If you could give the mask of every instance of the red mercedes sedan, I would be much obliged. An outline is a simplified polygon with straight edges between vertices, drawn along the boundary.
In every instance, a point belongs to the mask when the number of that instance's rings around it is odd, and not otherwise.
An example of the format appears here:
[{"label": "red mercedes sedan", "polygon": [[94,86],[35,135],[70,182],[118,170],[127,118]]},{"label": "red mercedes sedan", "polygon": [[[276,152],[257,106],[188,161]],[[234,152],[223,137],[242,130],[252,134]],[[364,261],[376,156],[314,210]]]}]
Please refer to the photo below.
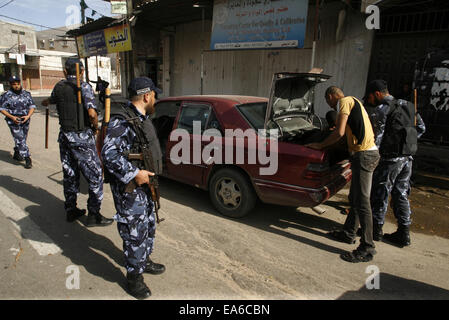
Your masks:
[{"label": "red mercedes sedan", "polygon": [[270,98],[220,95],[187,96],[164,98],[157,102],[152,120],[157,131],[164,157],[164,165],[163,176],[209,191],[211,201],[216,209],[223,215],[236,218],[245,216],[253,209],[258,198],[265,203],[297,207],[315,207],[330,198],[347,184],[352,176],[347,152],[341,144],[324,151],[313,150],[303,145],[323,140],[330,132],[324,120],[314,114],[314,87],[327,80],[329,76],[318,74],[279,73],[274,75]]}]

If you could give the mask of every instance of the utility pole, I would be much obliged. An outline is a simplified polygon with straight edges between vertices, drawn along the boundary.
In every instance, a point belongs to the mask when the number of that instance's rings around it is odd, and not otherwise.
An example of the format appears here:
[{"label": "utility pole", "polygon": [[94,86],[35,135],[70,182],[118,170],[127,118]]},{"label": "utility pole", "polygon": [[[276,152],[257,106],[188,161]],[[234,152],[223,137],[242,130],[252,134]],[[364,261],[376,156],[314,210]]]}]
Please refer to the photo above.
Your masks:
[{"label": "utility pole", "polygon": [[200,9],[202,9],[202,27],[201,44],[202,48],[201,49],[201,83],[200,94],[203,95],[204,93],[204,47],[205,41],[204,37],[205,27],[205,10],[204,6]]},{"label": "utility pole", "polygon": [[[134,38],[134,35],[132,26],[131,25],[130,19],[133,14],[133,5],[132,0],[127,0],[127,12],[126,21],[129,28],[129,32],[131,37],[131,42]],[[135,77],[134,65],[135,55],[135,49],[133,45],[133,50],[125,53],[128,55],[129,69],[129,77],[130,77],[128,82]]]},{"label": "utility pole", "polygon": [[316,52],[317,37],[318,33],[319,19],[319,0],[316,0],[315,11],[314,31],[313,45],[312,52],[311,65],[311,69],[313,69],[315,64]]},{"label": "utility pole", "polygon": [[[20,77],[21,81],[23,81],[22,76],[23,76],[22,69],[22,65],[18,64],[19,72],[19,79]],[[18,54],[22,54],[20,52],[20,34],[21,32],[19,31],[17,32],[18,36]]]},{"label": "utility pole", "polygon": [[200,81],[200,94],[203,95],[204,91],[204,54],[205,48],[204,50],[205,40],[204,36],[205,28],[205,9],[206,5],[205,4],[201,4],[201,2],[197,2],[192,6],[196,8],[201,8],[202,31],[201,32],[201,60]]},{"label": "utility pole", "polygon": [[[87,7],[87,6],[84,0],[80,0],[81,14],[81,24],[84,26],[86,24],[85,19],[85,10]],[[88,57],[86,57],[84,58],[85,62],[85,72],[86,82],[89,82],[89,76],[88,61]]]},{"label": "utility pole", "polygon": [[[20,49],[21,51],[20,40],[20,35],[25,35],[25,32],[17,30],[12,30],[10,31],[14,34],[17,34],[18,38],[17,45],[17,55],[21,54]],[[19,76],[21,80],[22,81],[23,81],[22,76],[22,64],[21,66],[18,62],[17,64],[18,66]],[[18,59],[17,57],[16,60]],[[24,53],[25,55],[25,52]]]},{"label": "utility pole", "polygon": [[117,85],[116,89],[120,88],[121,90],[121,80],[120,63],[121,59],[120,58],[120,54],[118,53],[116,53],[116,69]]}]

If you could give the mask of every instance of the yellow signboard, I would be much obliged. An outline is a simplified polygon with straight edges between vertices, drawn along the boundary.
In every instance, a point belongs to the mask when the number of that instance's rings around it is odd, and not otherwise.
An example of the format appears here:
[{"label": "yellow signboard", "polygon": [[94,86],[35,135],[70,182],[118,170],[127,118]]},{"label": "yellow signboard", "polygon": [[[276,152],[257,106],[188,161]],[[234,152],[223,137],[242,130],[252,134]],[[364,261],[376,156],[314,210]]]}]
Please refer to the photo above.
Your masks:
[{"label": "yellow signboard", "polygon": [[86,57],[98,55],[105,55],[111,53],[123,52],[132,50],[132,44],[131,40],[130,29],[128,25],[121,25],[98,31],[93,32],[76,38],[78,49],[79,57]]},{"label": "yellow signboard", "polygon": [[120,26],[112,27],[104,30],[105,37],[107,49],[108,53],[114,53],[119,52],[128,51],[132,50],[132,46],[130,32],[128,25],[122,25]]}]

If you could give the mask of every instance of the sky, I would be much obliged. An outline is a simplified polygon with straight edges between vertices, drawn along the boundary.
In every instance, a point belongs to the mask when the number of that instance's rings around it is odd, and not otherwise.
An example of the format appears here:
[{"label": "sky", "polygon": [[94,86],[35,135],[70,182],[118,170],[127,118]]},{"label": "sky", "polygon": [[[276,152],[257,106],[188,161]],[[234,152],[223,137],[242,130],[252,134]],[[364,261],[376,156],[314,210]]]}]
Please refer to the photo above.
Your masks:
[{"label": "sky", "polygon": [[[81,20],[79,0],[13,0],[10,4],[6,4],[12,0],[0,0],[0,20],[26,25],[26,23],[6,18],[6,16],[44,26],[46,27],[33,26],[37,32],[47,29],[45,27],[57,28],[69,24],[80,23]],[[100,18],[102,14],[106,16],[112,16],[109,3],[101,0],[84,0],[89,8],[86,11],[86,17],[96,19]],[[92,9],[99,12],[92,17]]]}]

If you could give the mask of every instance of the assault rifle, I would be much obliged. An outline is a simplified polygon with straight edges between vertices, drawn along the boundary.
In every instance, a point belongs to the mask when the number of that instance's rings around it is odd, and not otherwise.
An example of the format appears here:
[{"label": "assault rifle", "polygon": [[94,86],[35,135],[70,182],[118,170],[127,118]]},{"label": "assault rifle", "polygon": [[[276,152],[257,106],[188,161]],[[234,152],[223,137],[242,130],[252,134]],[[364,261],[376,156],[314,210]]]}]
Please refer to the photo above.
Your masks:
[{"label": "assault rifle", "polygon": [[[159,219],[158,211],[160,208],[160,197],[158,179],[156,175],[148,177],[150,181],[148,186],[144,185],[142,187],[151,198],[155,205],[155,210],[157,222],[158,224],[166,219]],[[142,145],[142,153],[134,154],[128,154],[128,160],[136,160],[143,161],[144,165],[144,169],[151,172],[155,172],[155,169],[153,165],[153,160],[151,152],[148,147],[148,145]],[[125,192],[132,193],[138,186],[134,179],[125,186]],[[148,189],[150,192],[148,194]]]}]

